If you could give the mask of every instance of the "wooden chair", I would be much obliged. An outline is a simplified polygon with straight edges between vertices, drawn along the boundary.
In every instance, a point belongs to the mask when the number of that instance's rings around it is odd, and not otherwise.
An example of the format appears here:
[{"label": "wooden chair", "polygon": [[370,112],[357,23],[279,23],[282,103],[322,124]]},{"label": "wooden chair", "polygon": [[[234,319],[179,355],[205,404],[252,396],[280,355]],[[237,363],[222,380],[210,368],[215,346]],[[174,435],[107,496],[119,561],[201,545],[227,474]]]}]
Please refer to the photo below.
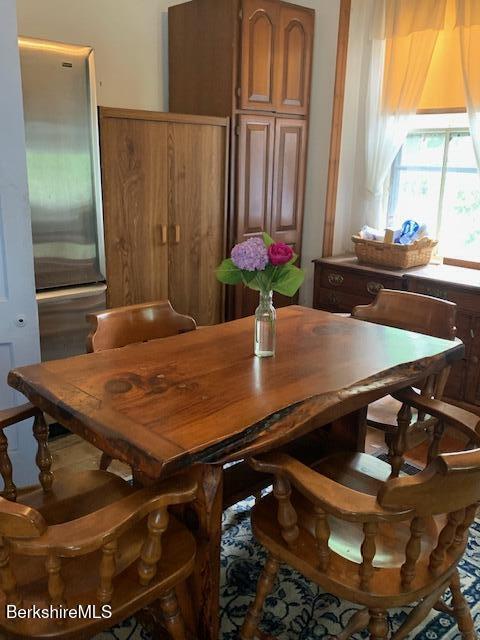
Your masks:
[{"label": "wooden chair", "polygon": [[[158,615],[172,639],[186,639],[184,623],[178,607],[175,588],[192,573],[195,556],[195,542],[189,531],[168,513],[168,506],[189,502],[195,498],[196,488],[194,481],[179,478],[165,481],[154,489],[136,490],[120,478],[105,471],[95,470],[65,475],[54,480],[51,470],[51,458],[47,445],[48,430],[41,412],[30,405],[0,412],[0,471],[5,484],[0,503],[0,627],[11,638],[88,638],[126,618],[146,606]],[[6,426],[34,416],[34,435],[38,443],[37,464],[39,468],[40,486],[17,490],[12,478],[12,466],[7,453]],[[41,609],[66,607],[72,609],[91,607],[89,618],[52,617],[7,619],[6,605],[31,609],[35,606]],[[93,619],[92,612],[100,616],[102,611],[112,615],[108,618]]]},{"label": "wooden chair", "polygon": [[174,310],[168,300],[121,307],[107,310],[99,313],[86,315],[88,322],[92,325],[92,329],[87,339],[87,353],[96,352],[126,346],[132,344],[171,336],[191,331],[196,329],[196,323],[194,319],[188,316],[179,314]]},{"label": "wooden chair", "polygon": [[[281,562],[286,563],[329,592],[362,606],[336,640],[344,640],[368,626],[372,640],[385,640],[389,636],[388,609],[417,603],[400,628],[391,636],[391,640],[403,640],[428,614],[432,607],[455,615],[463,640],[476,639],[470,612],[461,591],[457,566],[466,548],[469,528],[474,519],[480,499],[480,448],[469,451],[435,456],[432,451],[431,461],[425,470],[416,475],[392,478],[390,466],[378,459],[363,453],[335,454],[322,461],[312,470],[286,453],[271,453],[250,461],[257,471],[273,474],[273,493],[257,503],[252,512],[252,525],[255,536],[269,553],[258,583],[256,597],[248,612],[240,634],[241,640],[252,640],[255,636],[266,596],[271,592]],[[441,404],[431,401],[439,421],[458,428],[474,442],[479,443],[477,432],[470,432],[469,424],[451,424],[451,415],[442,413]],[[449,586],[452,593],[452,606],[448,607],[441,597]],[[424,410],[423,399],[419,396],[418,406]],[[403,409],[408,415],[411,406],[405,403]],[[277,521],[271,515],[277,511]]]},{"label": "wooden chair", "polygon": [[[92,353],[126,346],[130,344],[168,337],[195,330],[197,326],[195,320],[189,316],[178,314],[172,307],[168,299],[156,302],[147,303],[116,308],[94,314],[87,315],[88,322],[92,325],[92,329],[87,338],[87,352]],[[111,457],[103,453],[100,462],[100,469],[106,470],[112,462]]]},{"label": "wooden chair", "polygon": [[[387,290],[380,291],[372,304],[355,307],[351,314],[353,318],[450,340],[454,340],[456,336],[456,303],[410,292]],[[368,409],[367,424],[385,432],[385,437],[389,452],[393,475],[398,476],[403,460],[404,453],[418,445],[433,434],[435,422],[422,412],[413,414],[411,424],[397,426],[396,418],[402,404],[390,396],[371,404]],[[439,375],[427,378],[421,385],[421,392],[425,397],[441,399],[450,373],[450,367],[446,367]]]}]

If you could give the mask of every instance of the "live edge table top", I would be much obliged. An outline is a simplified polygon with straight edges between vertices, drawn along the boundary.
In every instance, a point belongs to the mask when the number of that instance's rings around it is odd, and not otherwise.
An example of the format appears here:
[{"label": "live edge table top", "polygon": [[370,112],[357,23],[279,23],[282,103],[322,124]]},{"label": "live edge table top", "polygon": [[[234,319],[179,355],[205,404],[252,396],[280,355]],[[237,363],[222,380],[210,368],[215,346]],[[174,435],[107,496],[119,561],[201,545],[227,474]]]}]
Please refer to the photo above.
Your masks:
[{"label": "live edge table top", "polygon": [[412,384],[463,356],[463,344],[359,321],[297,306],[279,310],[277,324],[277,352],[274,358],[259,359],[253,356],[253,317],[247,318],[164,339],[129,346],[117,349],[18,368],[9,373],[9,384],[20,391],[44,411],[109,454],[128,462],[150,477],[158,477],[195,462],[217,462],[234,457],[239,452],[264,450],[294,438],[307,431],[313,420],[327,422],[358,409],[392,391]]}]

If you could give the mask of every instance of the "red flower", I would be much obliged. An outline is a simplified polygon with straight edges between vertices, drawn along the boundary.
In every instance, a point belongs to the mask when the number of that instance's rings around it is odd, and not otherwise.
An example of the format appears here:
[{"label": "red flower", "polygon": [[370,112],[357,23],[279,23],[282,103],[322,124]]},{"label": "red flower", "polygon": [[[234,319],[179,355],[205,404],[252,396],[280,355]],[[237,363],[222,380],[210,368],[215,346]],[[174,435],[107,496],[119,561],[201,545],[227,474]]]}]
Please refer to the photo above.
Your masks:
[{"label": "red flower", "polygon": [[282,243],[272,243],[268,248],[268,256],[271,264],[275,266],[280,266],[285,264],[290,261],[294,254],[293,249],[289,245]]}]

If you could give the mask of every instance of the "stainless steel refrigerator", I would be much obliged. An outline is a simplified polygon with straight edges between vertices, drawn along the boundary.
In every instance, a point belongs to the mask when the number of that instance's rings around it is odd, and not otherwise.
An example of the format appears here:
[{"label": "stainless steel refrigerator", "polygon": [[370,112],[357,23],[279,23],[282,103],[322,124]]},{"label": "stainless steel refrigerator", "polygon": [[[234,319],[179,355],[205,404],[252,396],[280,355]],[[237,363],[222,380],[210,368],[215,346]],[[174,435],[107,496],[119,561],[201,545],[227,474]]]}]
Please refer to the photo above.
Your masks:
[{"label": "stainless steel refrigerator", "polygon": [[85,352],[85,341],[88,331],[85,315],[105,308],[106,288],[98,132],[93,50],[89,47],[25,38],[19,39],[24,107],[28,177],[32,222],[35,274],[39,313],[42,360],[49,360]]}]

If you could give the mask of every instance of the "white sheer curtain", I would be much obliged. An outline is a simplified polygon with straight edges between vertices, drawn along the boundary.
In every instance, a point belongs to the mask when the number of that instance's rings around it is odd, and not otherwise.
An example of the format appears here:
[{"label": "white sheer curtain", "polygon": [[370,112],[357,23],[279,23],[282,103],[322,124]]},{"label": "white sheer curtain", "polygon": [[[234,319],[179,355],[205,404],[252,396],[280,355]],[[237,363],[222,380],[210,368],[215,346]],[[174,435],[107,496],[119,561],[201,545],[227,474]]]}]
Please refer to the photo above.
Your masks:
[{"label": "white sheer curtain", "polygon": [[382,228],[386,225],[383,208],[383,198],[384,184],[393,161],[404,141],[411,125],[411,119],[415,115],[422,93],[439,31],[444,27],[446,0],[375,0],[371,38],[371,49],[366,100],[365,135],[365,190],[363,206],[363,219],[366,224]]},{"label": "white sheer curtain", "polygon": [[471,136],[473,141],[477,164],[480,171],[480,0],[456,0],[456,9],[457,13],[456,24],[459,34],[462,68],[465,91],[466,106],[469,118]]}]

